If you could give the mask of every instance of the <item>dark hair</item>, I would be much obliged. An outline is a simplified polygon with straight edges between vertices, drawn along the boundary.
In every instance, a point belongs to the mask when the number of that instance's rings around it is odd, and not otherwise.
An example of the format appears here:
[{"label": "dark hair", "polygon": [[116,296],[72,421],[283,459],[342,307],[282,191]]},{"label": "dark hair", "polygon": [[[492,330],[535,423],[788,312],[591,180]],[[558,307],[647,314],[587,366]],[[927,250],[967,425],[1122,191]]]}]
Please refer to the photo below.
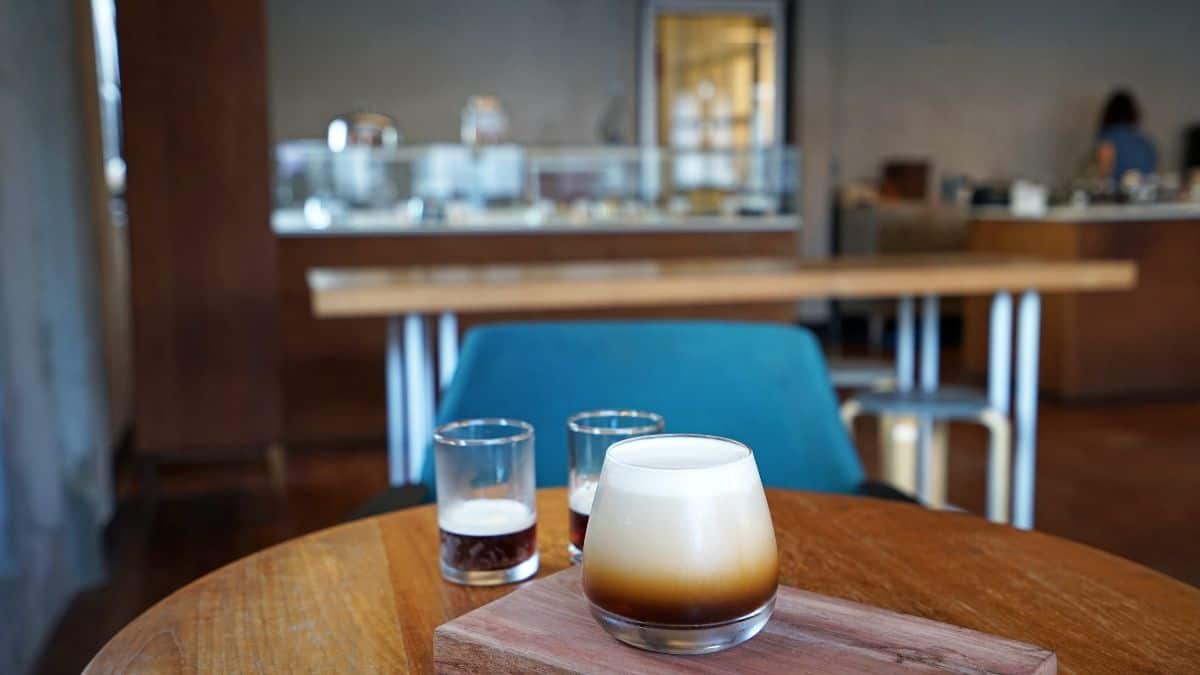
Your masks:
[{"label": "dark hair", "polygon": [[1121,89],[1115,91],[1110,95],[1101,115],[1100,124],[1100,130],[1114,126],[1123,125],[1138,125],[1140,118],[1140,111],[1133,94],[1127,90]]}]

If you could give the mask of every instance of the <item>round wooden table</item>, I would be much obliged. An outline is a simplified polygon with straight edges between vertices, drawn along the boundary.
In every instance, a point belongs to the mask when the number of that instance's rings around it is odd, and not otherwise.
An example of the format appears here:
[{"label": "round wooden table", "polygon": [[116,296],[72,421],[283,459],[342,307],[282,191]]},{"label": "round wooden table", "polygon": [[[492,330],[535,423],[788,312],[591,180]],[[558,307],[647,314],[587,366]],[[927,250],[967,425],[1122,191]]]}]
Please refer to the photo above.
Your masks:
[{"label": "round wooden table", "polygon": [[[863,498],[768,490],[781,558],[781,583],[1020,640],[1056,650],[1062,673],[1200,672],[1200,590],[1124,559],[1051,536],[994,525],[976,517]],[[516,588],[467,588],[442,581],[439,570],[437,522],[433,506],[423,506],[343,525],[290,541],[235,562],[176,591],[124,628],[90,663],[86,672],[364,672],[431,671],[433,628]],[[566,567],[567,508],[563,489],[546,489],[538,493],[541,577]]]}]

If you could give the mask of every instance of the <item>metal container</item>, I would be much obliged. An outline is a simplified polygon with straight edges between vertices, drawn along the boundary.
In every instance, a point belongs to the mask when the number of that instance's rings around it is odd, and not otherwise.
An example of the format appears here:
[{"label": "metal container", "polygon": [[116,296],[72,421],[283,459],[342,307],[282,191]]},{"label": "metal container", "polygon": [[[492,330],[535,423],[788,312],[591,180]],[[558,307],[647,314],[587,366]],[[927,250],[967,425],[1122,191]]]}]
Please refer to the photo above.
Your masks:
[{"label": "metal container", "polygon": [[326,142],[332,152],[332,178],[334,195],[355,207],[384,207],[396,198],[386,174],[386,154],[400,145],[401,135],[394,119],[382,113],[360,111],[338,116],[328,124]]}]

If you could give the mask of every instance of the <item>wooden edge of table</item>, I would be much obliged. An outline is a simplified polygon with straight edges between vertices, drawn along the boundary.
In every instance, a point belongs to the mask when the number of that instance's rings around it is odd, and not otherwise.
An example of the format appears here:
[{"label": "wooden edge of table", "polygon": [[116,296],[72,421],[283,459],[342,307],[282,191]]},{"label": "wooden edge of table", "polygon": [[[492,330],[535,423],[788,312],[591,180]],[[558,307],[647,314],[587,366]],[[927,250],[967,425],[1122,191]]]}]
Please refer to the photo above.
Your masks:
[{"label": "wooden edge of table", "polygon": [[[258,659],[266,654],[284,658],[297,650],[293,616],[284,610],[261,616],[263,589],[280,587],[293,594],[324,581],[327,573],[276,578],[252,575],[261,585],[233,585],[245,595],[229,596],[216,606],[200,592],[263,562],[286,567],[282,561],[304,562],[312,552],[305,544],[317,544],[322,549],[359,545],[377,536],[387,553],[383,567],[398,566],[390,578],[438,585],[436,562],[406,571],[405,563],[436,555],[436,518],[434,505],[424,505],[329,527],[274,545],[228,564],[172,592],[125,626],[94,656],[84,673],[125,672],[140,664],[143,669],[175,664],[178,672],[193,672],[199,663],[221,663],[221,657]],[[1114,554],[1037,531],[1022,531],[965,513],[929,510],[916,505],[857,496],[809,493],[769,488],[765,489],[777,527],[802,513],[841,532],[846,514],[871,513],[871,517],[858,523],[869,532],[905,530],[911,550],[924,552],[930,545],[925,538],[933,527],[962,541],[964,534],[983,558],[1044,550],[1062,569],[1080,577],[1083,590],[1095,590],[1095,577],[1122,580],[1121,592],[1149,594],[1146,605],[1166,614],[1149,616],[1155,629],[1171,625],[1175,648],[1197,634],[1197,624],[1179,620],[1200,606],[1200,591],[1188,584]],[[880,586],[873,574],[859,579],[857,587],[842,576],[855,566],[805,568],[805,589],[1039,644],[1073,658],[1094,648],[1085,636],[1064,642],[1068,627],[1054,634],[999,629],[967,620],[975,614],[922,610],[920,598],[908,603],[889,602],[890,594],[913,588],[905,584]],[[382,625],[380,638],[395,644],[418,637],[429,658],[435,625],[466,613],[519,586],[485,589],[460,587],[414,591],[421,604],[407,609],[437,614],[398,632],[393,624]],[[538,489],[540,578],[567,567],[567,529],[565,488]],[[277,630],[288,637],[258,646],[262,649],[243,654],[244,643],[224,644],[207,632],[202,644],[188,627],[218,628],[231,617],[251,622],[260,637]],[[805,549],[798,539],[784,537],[778,541],[791,567],[791,583],[796,584],[799,556]],[[388,533],[411,532],[415,526],[431,539],[426,549],[414,549],[410,538],[388,538]],[[1082,604],[1090,595],[1065,599],[1070,614],[1092,624]],[[395,601],[386,589],[374,586],[364,596],[385,604]],[[167,652],[150,655],[154,642],[170,642]],[[1101,599],[1100,609],[1114,610],[1117,596]],[[1004,595],[990,599],[998,613],[1004,608]],[[339,571],[359,580],[359,570],[348,568]],[[318,615],[314,621],[331,621],[341,615]],[[1012,563],[1005,568],[1017,575],[1022,564]],[[1118,623],[1138,633],[1137,622]],[[983,548],[985,532],[997,539]],[[1188,654],[1174,654],[1176,663],[1187,661]],[[346,560],[365,560],[358,550]],[[835,552],[844,555],[855,547],[844,547]],[[1037,586],[1022,586],[1032,594]]]},{"label": "wooden edge of table", "polygon": [[875,257],[802,264],[790,259],[745,259],[548,263],[502,265],[340,269],[319,267],[308,271],[314,316],[318,318],[384,316],[407,313],[480,312],[611,308],[790,301],[808,299],[890,298],[912,295],[985,295],[1000,291],[1081,292],[1129,290],[1135,286],[1138,272],[1135,262],[1114,260],[1057,260],[971,256],[899,258]]}]

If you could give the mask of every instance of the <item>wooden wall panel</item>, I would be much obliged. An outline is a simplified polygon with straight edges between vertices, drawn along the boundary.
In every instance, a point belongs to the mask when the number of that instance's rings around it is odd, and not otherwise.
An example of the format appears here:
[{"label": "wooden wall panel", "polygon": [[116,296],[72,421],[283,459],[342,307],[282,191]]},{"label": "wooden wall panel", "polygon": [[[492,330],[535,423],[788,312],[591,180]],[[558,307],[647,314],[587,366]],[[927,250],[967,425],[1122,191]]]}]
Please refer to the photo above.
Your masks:
[{"label": "wooden wall panel", "polygon": [[1066,378],[1071,390],[1082,396],[1129,396],[1147,394],[1193,394],[1200,391],[1200,265],[1195,260],[1200,251],[1200,220],[1133,223],[1097,223],[1080,228],[1080,253],[1083,258],[1119,258],[1135,260],[1139,263],[1138,286],[1134,292],[1089,294],[1073,298],[1073,312],[1067,318],[1073,326],[1076,369]]},{"label": "wooden wall panel", "polygon": [[136,402],[135,443],[141,451],[174,451],[270,443],[279,436],[276,242],[269,228],[270,184],[265,15],[262,0],[234,2],[129,0],[119,3],[118,10],[132,278]]}]

